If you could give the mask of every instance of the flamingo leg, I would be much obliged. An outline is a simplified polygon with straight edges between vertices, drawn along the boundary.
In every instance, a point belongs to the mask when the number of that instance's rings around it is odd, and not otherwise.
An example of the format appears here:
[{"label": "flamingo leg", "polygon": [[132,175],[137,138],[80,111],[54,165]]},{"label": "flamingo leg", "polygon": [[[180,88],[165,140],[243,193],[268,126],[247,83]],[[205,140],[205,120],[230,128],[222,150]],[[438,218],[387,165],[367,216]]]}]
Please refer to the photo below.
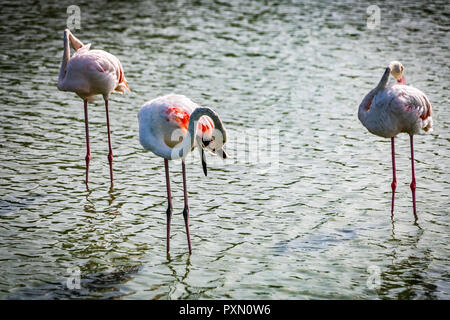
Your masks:
[{"label": "flamingo leg", "polygon": [[88,111],[87,109],[88,103],[87,99],[84,99],[84,108],[85,124],[86,144],[87,151],[85,159],[86,163],[86,176],[85,183],[88,184],[88,177],[89,165],[91,157],[90,150],[89,134],[88,121]]},{"label": "flamingo leg", "polygon": [[391,184],[392,194],[391,210],[391,214],[393,214],[394,210],[395,191],[396,189],[397,183],[396,176],[395,157],[394,138],[393,136],[391,139],[392,163],[393,175],[393,180]]},{"label": "flamingo leg", "polygon": [[411,158],[412,176],[412,181],[410,185],[411,191],[412,191],[413,209],[414,216],[417,221],[416,206],[416,198],[415,194],[416,186],[415,172],[414,165],[414,159],[413,140],[413,135],[410,135],[411,154]]},{"label": "flamingo leg", "polygon": [[164,159],[165,171],[166,181],[167,193],[168,203],[168,207],[166,212],[167,218],[167,232],[166,236],[167,240],[167,253],[169,253],[170,247],[169,238],[170,240],[170,226],[172,214],[173,206],[172,208],[171,192],[170,183],[169,172],[168,159]]},{"label": "flamingo leg", "polygon": [[113,171],[112,167],[113,157],[111,140],[110,129],[109,112],[108,103],[108,99],[105,99],[106,118],[107,122],[108,143],[109,150],[108,157],[108,158],[110,170],[110,180],[112,184],[113,182]]},{"label": "flamingo leg", "polygon": [[187,237],[189,252],[190,255],[192,253],[192,249],[190,240],[189,223],[189,214],[188,197],[187,193],[186,176],[185,162],[183,158],[182,163],[182,172],[183,180],[184,200],[184,206],[183,215],[185,223]]}]

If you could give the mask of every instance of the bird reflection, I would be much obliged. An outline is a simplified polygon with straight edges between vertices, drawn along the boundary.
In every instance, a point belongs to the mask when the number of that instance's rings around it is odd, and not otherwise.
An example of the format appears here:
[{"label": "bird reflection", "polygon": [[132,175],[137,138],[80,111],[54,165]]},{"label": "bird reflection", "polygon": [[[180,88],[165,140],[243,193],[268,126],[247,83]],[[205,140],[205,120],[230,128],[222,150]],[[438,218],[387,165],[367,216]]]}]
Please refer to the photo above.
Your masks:
[{"label": "bird reflection", "polygon": [[84,211],[87,213],[95,213],[96,211],[95,207],[94,202],[89,199],[90,195],[92,194],[92,190],[89,188],[87,184],[86,185],[86,190],[87,192],[85,197],[88,204],[85,204],[84,207]]},{"label": "bird reflection", "polygon": [[182,284],[183,287],[186,288],[189,286],[185,281],[189,274],[191,265],[190,256],[189,254],[187,258],[185,264],[184,271],[185,272],[180,275],[178,274],[176,269],[177,265],[177,262],[180,262],[185,254],[182,254],[178,255],[174,258],[171,257],[170,253],[167,253],[167,260],[165,263],[168,267],[170,270],[173,277],[173,279],[172,284],[169,284],[169,290],[168,295],[170,296],[174,293],[178,286],[178,284]]},{"label": "bird reflection", "polygon": [[427,271],[433,259],[428,248],[419,245],[423,235],[424,231],[417,222],[413,224],[418,227],[415,231],[395,233],[395,224],[392,218],[392,237],[390,242],[393,246],[387,256],[391,262],[381,274],[381,287],[378,293],[381,298],[412,299],[434,298],[436,287],[429,278]]},{"label": "bird reflection", "polygon": [[120,208],[122,204],[121,203],[117,203],[114,205],[116,198],[118,194],[118,191],[115,191],[113,185],[111,185],[109,190],[108,192],[109,196],[108,203],[109,208],[107,212],[109,214],[118,215],[120,214],[119,209]]}]

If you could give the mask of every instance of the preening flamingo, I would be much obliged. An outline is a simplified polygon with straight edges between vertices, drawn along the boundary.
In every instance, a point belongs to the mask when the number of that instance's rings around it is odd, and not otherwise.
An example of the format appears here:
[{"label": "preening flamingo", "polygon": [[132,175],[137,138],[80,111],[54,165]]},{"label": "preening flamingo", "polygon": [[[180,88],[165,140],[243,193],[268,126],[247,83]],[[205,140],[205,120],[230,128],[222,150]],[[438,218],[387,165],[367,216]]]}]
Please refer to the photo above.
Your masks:
[{"label": "preening flamingo", "polygon": [[[67,91],[74,92],[84,100],[84,109],[87,153],[85,158],[86,164],[86,184],[88,184],[88,177],[89,163],[91,158],[89,141],[88,118],[88,113],[87,109],[88,101],[93,101],[96,95],[102,94],[105,102],[109,152],[108,158],[110,169],[110,181],[113,182],[113,173],[112,166],[113,158],[110,129],[108,102],[109,96],[111,92],[115,92],[124,93],[129,88],[120,62],[117,58],[109,53],[102,50],[90,50],[90,44],[85,45],[72,34],[68,28],[64,32],[64,51],[58,81],[58,89],[62,91]],[[70,52],[69,41],[75,51],[74,55],[70,58]]]},{"label": "preening flamingo", "polygon": [[170,235],[170,226],[172,214],[172,207],[168,160],[181,158],[184,196],[184,208],[183,213],[190,255],[192,251],[189,229],[189,211],[186,180],[185,158],[194,148],[198,147],[201,157],[204,174],[207,175],[207,170],[204,149],[225,159],[227,155],[222,146],[226,143],[226,131],[220,118],[213,109],[199,106],[184,95],[170,94],[152,100],[144,104],[138,112],[140,142],[144,149],[149,150],[164,159],[168,206],[166,213],[167,217],[167,254],[170,249],[169,239]]},{"label": "preening flamingo", "polygon": [[[427,131],[432,131],[433,120],[431,116],[432,110],[431,104],[425,94],[421,91],[411,86],[407,86],[403,75],[404,67],[399,61],[392,61],[386,69],[378,85],[366,95],[359,106],[358,117],[364,126],[372,133],[382,137],[391,138],[393,181],[391,185],[392,191],[391,214],[394,210],[394,199],[397,182],[396,177],[395,158],[394,139],[397,134],[404,132],[410,135],[412,178],[410,186],[412,192],[413,210],[415,218],[417,219],[416,208],[416,195],[415,197],[416,183],[414,165],[413,135],[418,133],[422,130]],[[391,73],[397,82],[388,84],[388,80]]]}]

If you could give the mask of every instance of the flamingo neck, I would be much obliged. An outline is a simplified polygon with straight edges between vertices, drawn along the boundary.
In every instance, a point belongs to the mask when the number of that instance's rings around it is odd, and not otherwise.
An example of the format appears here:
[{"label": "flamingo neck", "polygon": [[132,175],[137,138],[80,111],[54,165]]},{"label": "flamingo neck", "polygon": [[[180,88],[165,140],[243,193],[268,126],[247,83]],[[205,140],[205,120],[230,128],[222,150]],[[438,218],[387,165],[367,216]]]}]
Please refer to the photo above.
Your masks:
[{"label": "flamingo neck", "polygon": [[69,40],[67,31],[65,31],[64,34],[64,48],[62,60],[60,70],[58,81],[59,85],[62,82],[65,76],[66,68],[68,62],[70,58],[70,53]]},{"label": "flamingo neck", "polygon": [[366,111],[370,109],[370,105],[374,96],[379,92],[382,90],[384,90],[388,82],[390,72],[390,68],[386,68],[385,72],[384,73],[377,86],[372,90],[369,93],[364,99],[359,108],[363,107]]},{"label": "flamingo neck", "polygon": [[368,93],[364,98],[359,107],[358,114],[358,116],[360,120],[364,124],[368,113],[371,107],[372,101],[376,94],[382,90],[384,90],[388,82],[389,76],[391,71],[389,67],[385,69],[385,71],[377,86]]},{"label": "flamingo neck", "polygon": [[181,142],[177,146],[172,149],[170,159],[174,159],[185,158],[190,151],[194,148],[194,143],[196,135],[198,128],[197,124],[199,119],[203,116],[207,116],[211,118],[214,124],[214,129],[213,136],[217,139],[222,139],[221,144],[224,144],[226,141],[226,131],[221,120],[215,111],[210,108],[206,107],[199,107],[194,110],[191,114],[189,118],[188,132]]}]

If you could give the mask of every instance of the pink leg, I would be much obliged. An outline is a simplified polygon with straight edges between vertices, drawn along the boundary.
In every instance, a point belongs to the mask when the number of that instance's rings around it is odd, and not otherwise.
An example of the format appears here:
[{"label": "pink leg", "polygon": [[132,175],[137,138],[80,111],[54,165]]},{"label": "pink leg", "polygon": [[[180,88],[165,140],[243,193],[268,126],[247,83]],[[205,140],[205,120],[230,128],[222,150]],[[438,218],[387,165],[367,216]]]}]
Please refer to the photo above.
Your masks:
[{"label": "pink leg", "polygon": [[414,164],[414,160],[413,141],[413,137],[411,134],[410,138],[411,152],[411,156],[412,176],[412,181],[410,185],[411,191],[412,191],[413,209],[415,219],[417,220],[416,207],[416,199],[415,195],[416,185],[415,173]]},{"label": "pink leg", "polygon": [[168,160],[164,158],[165,171],[166,181],[167,193],[168,203],[168,207],[166,212],[167,218],[167,228],[166,233],[167,249],[167,253],[169,253],[170,249],[170,241],[169,243],[170,235],[170,226],[172,213],[173,207],[172,209],[171,192],[170,186],[169,171]]},{"label": "pink leg", "polygon": [[392,163],[393,175],[393,182],[391,183],[392,195],[391,210],[391,214],[393,214],[394,210],[394,206],[395,192],[397,184],[396,176],[395,157],[394,138],[393,136],[391,139]]},{"label": "pink leg", "polygon": [[85,183],[88,184],[88,179],[89,163],[91,158],[90,149],[89,135],[88,122],[88,111],[87,109],[88,103],[87,99],[84,99],[84,107],[85,123],[86,143],[87,152],[86,155],[85,159],[86,163],[86,176]]},{"label": "pink leg", "polygon": [[189,223],[189,214],[188,197],[187,193],[186,176],[185,162],[182,159],[182,172],[183,180],[184,200],[184,206],[183,215],[185,222],[186,231],[188,244],[189,252],[190,255],[192,253],[192,249],[190,240]]},{"label": "pink leg", "polygon": [[109,151],[108,158],[110,169],[110,180],[112,184],[113,182],[113,171],[112,167],[113,157],[111,139],[110,131],[109,112],[108,105],[108,101],[106,98],[105,101],[106,117],[107,123],[108,141]]}]

